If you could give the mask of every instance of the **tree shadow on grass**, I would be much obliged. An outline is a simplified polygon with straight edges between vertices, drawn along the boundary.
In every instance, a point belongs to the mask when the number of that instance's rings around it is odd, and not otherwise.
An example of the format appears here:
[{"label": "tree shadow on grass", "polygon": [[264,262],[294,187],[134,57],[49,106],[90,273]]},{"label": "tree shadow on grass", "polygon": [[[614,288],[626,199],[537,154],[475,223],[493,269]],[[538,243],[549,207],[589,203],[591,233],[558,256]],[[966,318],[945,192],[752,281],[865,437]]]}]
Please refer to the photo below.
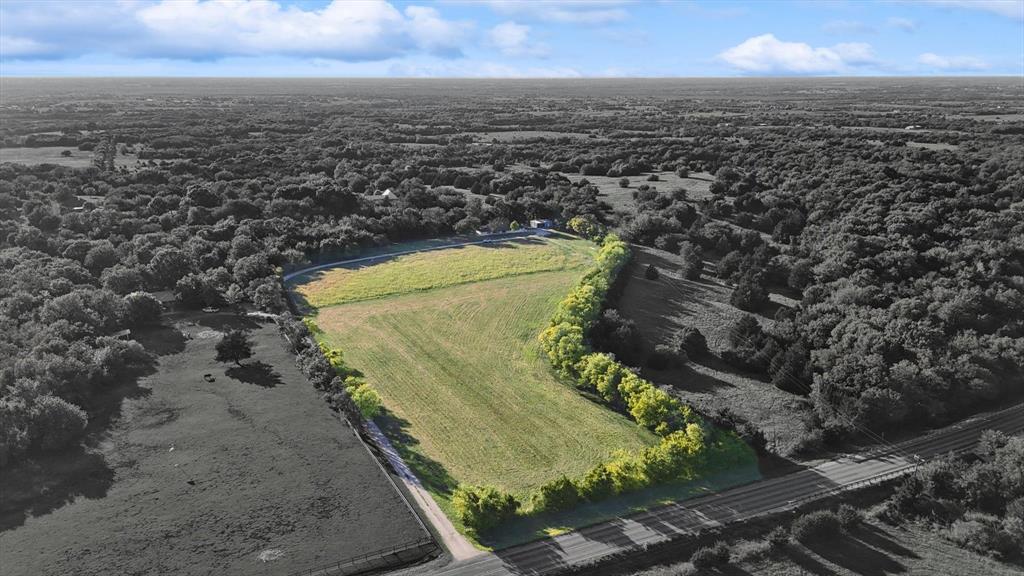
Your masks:
[{"label": "tree shadow on grass", "polygon": [[187,339],[177,328],[163,324],[155,326],[142,328],[132,332],[132,338],[137,341],[149,352],[159,357],[172,354],[179,353],[185,350]]},{"label": "tree shadow on grass", "polygon": [[900,544],[895,540],[891,538],[890,534],[883,529],[867,524],[862,524],[856,532],[856,537],[868,545],[893,555],[916,559],[921,557],[917,553]]},{"label": "tree shadow on grass", "polygon": [[225,371],[226,375],[239,381],[260,386],[266,388],[272,388],[283,383],[280,374],[270,365],[261,361],[254,361],[249,363],[229,368]]},{"label": "tree shadow on grass", "polygon": [[454,489],[458,484],[442,464],[428,457],[415,448],[420,442],[408,432],[411,423],[391,412],[385,409],[374,420],[390,441],[404,462],[414,473],[422,485],[430,492],[450,497]]},{"label": "tree shadow on grass", "polygon": [[839,576],[836,572],[808,554],[801,549],[791,546],[787,551],[787,556],[791,561],[802,569],[805,573],[812,574],[816,576]]},{"label": "tree shadow on grass", "polygon": [[4,471],[0,484],[4,496],[0,501],[0,531],[6,531],[23,525],[27,518],[47,515],[73,502],[79,497],[97,499],[105,497],[114,480],[114,472],[101,454],[87,450],[82,444],[62,452],[43,455],[20,463]]},{"label": "tree shadow on grass", "polygon": [[841,566],[852,572],[866,576],[884,576],[903,573],[907,571],[906,567],[886,554],[868,546],[862,542],[848,535],[835,540],[827,542],[814,542],[807,544],[808,548],[812,550],[818,555],[834,564]]},{"label": "tree shadow on grass", "polygon": [[78,498],[99,499],[105,497],[114,482],[115,473],[98,449],[107,436],[110,425],[120,417],[124,400],[142,398],[151,394],[151,390],[138,385],[138,376],[154,371],[152,364],[138,368],[133,375],[125,377],[114,385],[89,399],[88,405],[89,421],[83,440],[76,445],[60,452],[36,454],[12,465],[6,465],[0,477],[0,531],[10,530],[24,524],[27,518],[45,516],[73,502]]}]

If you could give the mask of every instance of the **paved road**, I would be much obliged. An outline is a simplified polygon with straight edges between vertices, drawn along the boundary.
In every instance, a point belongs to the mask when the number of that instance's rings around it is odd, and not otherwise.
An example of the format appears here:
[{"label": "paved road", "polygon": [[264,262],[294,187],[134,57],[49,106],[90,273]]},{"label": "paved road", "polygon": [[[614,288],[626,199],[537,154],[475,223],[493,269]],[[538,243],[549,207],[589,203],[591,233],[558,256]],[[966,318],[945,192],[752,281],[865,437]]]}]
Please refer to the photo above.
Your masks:
[{"label": "paved road", "polygon": [[839,490],[853,488],[883,476],[906,474],[919,463],[945,453],[974,447],[982,430],[995,429],[1014,434],[1024,432],[1024,405],[1018,405],[999,412],[983,415],[939,431],[901,443],[894,448],[878,450],[864,455],[847,456],[784,476],[761,481],[715,494],[651,510],[575,531],[553,538],[548,538],[468,560],[455,562],[435,570],[433,574],[447,576],[494,576],[547,574],[571,565],[582,564],[638,545],[655,543],[684,534],[693,534],[703,529],[795,507],[800,503],[822,497]]}]

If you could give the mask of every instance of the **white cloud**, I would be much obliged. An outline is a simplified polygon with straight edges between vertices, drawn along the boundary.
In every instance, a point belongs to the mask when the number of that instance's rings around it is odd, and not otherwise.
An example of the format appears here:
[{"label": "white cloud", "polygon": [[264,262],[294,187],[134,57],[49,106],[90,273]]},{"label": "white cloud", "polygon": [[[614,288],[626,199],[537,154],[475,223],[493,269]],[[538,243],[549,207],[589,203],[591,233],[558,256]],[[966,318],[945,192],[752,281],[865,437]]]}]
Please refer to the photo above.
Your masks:
[{"label": "white cloud", "polygon": [[752,73],[785,74],[828,74],[846,71],[852,66],[874,63],[875,59],[871,45],[864,43],[845,43],[830,47],[813,47],[803,42],[788,42],[777,39],[772,33],[750,38],[738,45],[724,51],[718,55],[719,59],[739,70]]},{"label": "white cloud", "polygon": [[[433,7],[409,6],[400,11],[387,0],[333,0],[325,6],[316,9],[284,4],[277,0],[161,0],[157,2],[122,1],[101,4],[70,2],[42,7],[34,2],[3,4],[4,29],[18,30],[18,36],[42,45],[53,45],[49,55],[64,56],[91,53],[111,53],[122,56],[214,60],[236,56],[297,56],[327,58],[348,61],[371,61],[417,53],[426,53],[444,57],[458,57],[472,29],[472,23],[446,20]],[[29,57],[26,41],[20,40],[4,58]]]},{"label": "white cloud", "polygon": [[16,36],[0,35],[0,54],[4,57],[36,57],[45,56],[49,54],[53,51],[54,47],[39,42],[31,38]]},{"label": "white cloud", "polygon": [[549,22],[595,25],[621,21],[628,18],[628,12],[622,7],[630,3],[622,0],[492,0],[487,0],[486,4],[500,14]]},{"label": "white cloud", "polygon": [[958,8],[984,11],[1020,21],[1024,21],[1024,0],[920,0],[924,3],[943,7]]},{"label": "white cloud", "polygon": [[933,53],[923,53],[918,58],[918,62],[926,66],[943,71],[981,71],[990,68],[989,64],[982,59],[970,56],[943,56]]},{"label": "white cloud", "polygon": [[497,25],[488,32],[488,42],[503,54],[507,56],[534,56],[539,57],[547,55],[548,49],[545,45],[533,42],[530,36],[530,27],[512,21],[508,21]]},{"label": "white cloud", "polygon": [[906,32],[915,32],[918,26],[916,21],[907,18],[899,17],[889,17],[886,22],[887,26],[905,31]]}]

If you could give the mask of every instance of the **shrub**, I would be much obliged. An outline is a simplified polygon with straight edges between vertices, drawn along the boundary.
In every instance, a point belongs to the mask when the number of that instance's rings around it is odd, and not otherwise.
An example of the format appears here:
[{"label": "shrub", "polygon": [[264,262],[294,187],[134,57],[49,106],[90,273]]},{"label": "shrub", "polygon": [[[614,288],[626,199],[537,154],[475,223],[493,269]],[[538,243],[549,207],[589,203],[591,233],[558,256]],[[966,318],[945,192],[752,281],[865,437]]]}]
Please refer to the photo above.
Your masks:
[{"label": "shrub", "polygon": [[628,188],[630,183],[629,179],[624,177],[618,181],[618,185],[622,188]]},{"label": "shrub", "polygon": [[846,504],[842,504],[838,509],[836,515],[840,525],[843,530],[848,531],[855,529],[863,522],[863,513],[853,506]]},{"label": "shrub", "polygon": [[652,174],[647,177],[647,181],[652,181],[656,182],[661,180],[658,174]]},{"label": "shrub", "polygon": [[649,264],[645,270],[645,278],[649,280],[657,280],[660,275],[658,270],[653,264]]},{"label": "shrub", "polygon": [[380,412],[382,405],[382,401],[378,393],[370,385],[364,384],[350,392],[351,399],[364,419],[370,420],[377,416]]},{"label": "shrub", "polygon": [[948,538],[961,546],[982,554],[993,555],[1000,558],[1008,558],[1019,552],[1019,544],[1012,535],[1001,529],[999,520],[991,516],[980,514],[969,514],[965,519],[956,521],[947,533]]},{"label": "shrub", "polygon": [[570,479],[564,475],[542,485],[537,492],[533,494],[532,503],[533,511],[551,511],[564,510],[572,507],[578,503],[581,499],[579,487]]},{"label": "shrub", "polygon": [[452,504],[459,519],[468,529],[480,534],[514,516],[519,507],[519,502],[511,495],[491,486],[458,486],[453,494]]},{"label": "shrub", "polygon": [[85,429],[88,421],[85,412],[77,406],[60,398],[50,395],[44,395],[36,399],[30,411],[29,416],[31,423],[33,442],[38,449],[46,451],[56,450],[64,448],[81,436]]},{"label": "shrub", "polygon": [[599,464],[590,470],[579,482],[579,492],[581,496],[589,501],[594,502],[606,499],[614,495],[616,491],[614,477],[605,464]]},{"label": "shrub", "polygon": [[770,554],[779,554],[787,548],[790,542],[790,535],[782,526],[777,526],[769,532],[766,538]]},{"label": "shrub", "polygon": [[691,556],[690,561],[694,567],[700,570],[708,570],[728,564],[730,557],[730,552],[727,544],[720,541],[710,547],[702,547],[695,551]]},{"label": "shrub", "polygon": [[791,532],[794,538],[801,542],[823,541],[832,539],[840,533],[841,529],[840,521],[835,513],[829,510],[820,510],[805,514],[794,521],[791,527]]},{"label": "shrub", "polygon": [[700,357],[706,355],[708,351],[706,339],[702,333],[697,329],[693,327],[685,327],[675,332],[674,341],[679,349],[686,354],[687,357]]}]

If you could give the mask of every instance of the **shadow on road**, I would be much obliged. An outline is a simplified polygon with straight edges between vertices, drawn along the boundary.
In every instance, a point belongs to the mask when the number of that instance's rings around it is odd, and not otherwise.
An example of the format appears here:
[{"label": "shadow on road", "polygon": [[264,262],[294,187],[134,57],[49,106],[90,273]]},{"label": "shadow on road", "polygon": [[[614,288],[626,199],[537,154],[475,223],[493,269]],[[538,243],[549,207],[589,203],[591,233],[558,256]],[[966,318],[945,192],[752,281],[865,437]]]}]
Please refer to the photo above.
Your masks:
[{"label": "shadow on road", "polygon": [[558,542],[552,539],[544,539],[525,546],[516,547],[506,551],[499,551],[495,553],[509,571],[515,574],[526,576],[558,572],[567,566],[562,549]]}]

